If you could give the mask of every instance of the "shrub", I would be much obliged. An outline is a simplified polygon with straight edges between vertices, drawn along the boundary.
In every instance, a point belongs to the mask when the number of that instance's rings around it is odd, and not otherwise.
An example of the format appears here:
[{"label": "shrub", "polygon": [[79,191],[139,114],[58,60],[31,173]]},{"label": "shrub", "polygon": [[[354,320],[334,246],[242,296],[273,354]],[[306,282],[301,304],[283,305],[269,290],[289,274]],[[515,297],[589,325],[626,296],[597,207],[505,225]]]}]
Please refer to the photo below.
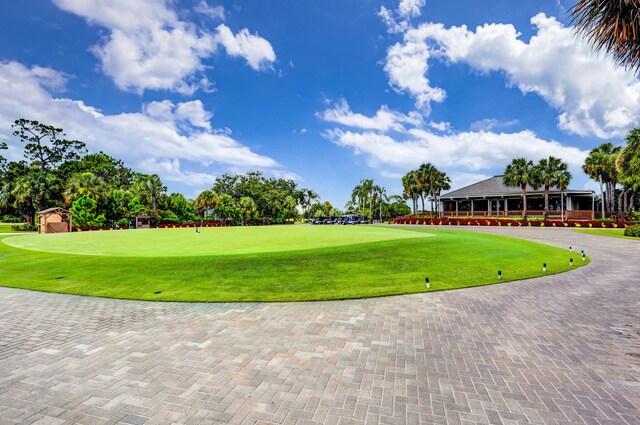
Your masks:
[{"label": "shrub", "polygon": [[18,225],[14,225],[12,226],[12,230],[17,231],[36,231],[38,227],[34,224],[26,223]]},{"label": "shrub", "polygon": [[634,225],[632,226],[627,226],[624,231],[624,235],[630,237],[640,237],[640,225]]},{"label": "shrub", "polygon": [[24,220],[22,218],[14,216],[8,215],[0,215],[0,223],[22,223]]}]

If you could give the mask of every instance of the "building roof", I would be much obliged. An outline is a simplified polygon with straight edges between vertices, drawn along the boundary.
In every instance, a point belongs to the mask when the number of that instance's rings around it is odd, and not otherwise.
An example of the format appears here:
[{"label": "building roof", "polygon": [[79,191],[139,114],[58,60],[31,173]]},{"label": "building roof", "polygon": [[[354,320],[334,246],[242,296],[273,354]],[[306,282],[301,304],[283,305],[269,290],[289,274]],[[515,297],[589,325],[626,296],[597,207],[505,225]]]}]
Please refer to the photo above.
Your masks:
[{"label": "building roof", "polygon": [[38,212],[37,214],[46,214],[53,213],[70,214],[70,212],[69,211],[62,208],[57,207],[53,207]]},{"label": "building roof", "polygon": [[[511,187],[505,186],[502,182],[503,175],[499,175],[444,194],[440,197],[443,199],[478,198],[493,197],[519,196],[522,194],[522,189],[518,187]],[[564,191],[565,194],[579,194],[590,195],[595,192],[588,190],[573,190],[569,189]],[[536,190],[527,185],[527,194],[544,194],[544,188],[540,188]],[[551,194],[558,194],[562,191],[557,187],[553,187],[549,190]]]}]

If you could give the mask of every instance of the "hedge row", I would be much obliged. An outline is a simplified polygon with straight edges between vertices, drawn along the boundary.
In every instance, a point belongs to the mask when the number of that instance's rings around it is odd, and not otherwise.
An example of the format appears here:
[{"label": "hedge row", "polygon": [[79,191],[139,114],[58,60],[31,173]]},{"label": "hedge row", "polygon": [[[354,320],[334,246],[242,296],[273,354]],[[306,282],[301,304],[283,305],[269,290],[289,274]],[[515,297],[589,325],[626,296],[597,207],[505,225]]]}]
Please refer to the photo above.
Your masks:
[{"label": "hedge row", "polygon": [[575,227],[598,228],[624,228],[636,224],[631,222],[612,222],[590,221],[565,221],[565,222],[553,220],[503,220],[488,218],[425,218],[406,217],[389,220],[391,224],[437,225],[497,226],[518,227],[526,226],[531,227]]},{"label": "hedge row", "polygon": [[[168,224],[159,224],[154,227],[158,228],[170,228],[203,227],[219,227],[228,226],[228,224],[217,222],[192,222],[188,223]],[[73,232],[82,231],[87,231],[110,230],[117,230],[112,226],[104,226],[100,227],[96,226],[73,226]],[[118,230],[129,230],[128,226],[124,226],[117,229]]]}]

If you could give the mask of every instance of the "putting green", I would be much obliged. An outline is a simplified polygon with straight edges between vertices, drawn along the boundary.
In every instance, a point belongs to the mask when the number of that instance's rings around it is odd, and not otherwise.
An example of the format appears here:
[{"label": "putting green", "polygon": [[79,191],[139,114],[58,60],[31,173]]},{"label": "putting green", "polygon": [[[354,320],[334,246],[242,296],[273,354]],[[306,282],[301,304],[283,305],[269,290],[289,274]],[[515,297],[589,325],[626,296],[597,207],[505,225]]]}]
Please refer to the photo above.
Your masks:
[{"label": "putting green", "polygon": [[433,234],[407,231],[397,228],[374,226],[307,226],[220,227],[214,228],[200,228],[200,234],[194,228],[158,229],[84,232],[76,233],[23,235],[4,239],[3,243],[17,248],[63,254],[156,257],[223,255],[291,251],[349,245],[401,239],[419,238],[433,236]]},{"label": "putting green", "polygon": [[[575,254],[563,249],[513,238],[486,234],[418,227],[372,226],[286,226],[202,229],[195,245],[195,229],[158,229],[139,231],[109,231],[56,235],[0,235],[0,285],[42,291],[115,298],[167,301],[291,301],[357,298],[442,290],[499,283],[562,272],[587,264],[589,259],[569,261]],[[425,276],[430,277],[430,288],[425,287]],[[546,273],[541,269],[544,262],[547,266]],[[502,271],[502,280],[498,279],[498,270]],[[75,253],[50,252],[56,250]]]}]

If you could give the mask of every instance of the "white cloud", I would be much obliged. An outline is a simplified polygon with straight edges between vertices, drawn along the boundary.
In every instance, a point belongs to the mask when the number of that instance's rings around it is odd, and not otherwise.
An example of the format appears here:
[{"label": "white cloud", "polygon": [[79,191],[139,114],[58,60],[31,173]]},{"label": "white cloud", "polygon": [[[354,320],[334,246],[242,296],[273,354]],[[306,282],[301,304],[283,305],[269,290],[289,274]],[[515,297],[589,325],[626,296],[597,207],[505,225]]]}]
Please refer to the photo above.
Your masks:
[{"label": "white cloud", "polygon": [[484,119],[476,121],[470,124],[470,130],[475,131],[490,131],[496,128],[506,128],[514,126],[519,124],[519,120],[515,119],[511,120],[501,120],[492,118],[490,119]]},{"label": "white cloud", "polygon": [[443,132],[448,132],[452,131],[451,123],[447,122],[439,122],[429,121],[428,126],[438,131]]},{"label": "white cloud", "polygon": [[276,58],[275,53],[270,43],[257,35],[253,35],[245,28],[235,35],[231,32],[230,28],[223,24],[217,26],[216,42],[224,46],[228,55],[243,57],[252,68],[256,70],[270,69]]},{"label": "white cloud", "polygon": [[212,185],[216,177],[212,174],[187,171],[182,170],[180,162],[177,158],[172,160],[166,159],[147,158],[138,162],[137,166],[141,171],[152,174],[153,173],[160,175],[163,181],[182,183],[189,186],[204,187],[208,187]]},{"label": "white cloud", "polygon": [[389,77],[391,87],[399,93],[407,92],[416,99],[416,105],[424,110],[427,115],[430,111],[430,102],[442,102],[446,96],[445,91],[439,88],[432,87],[427,77],[428,61],[431,55],[424,38],[416,38],[415,30],[409,30],[404,36],[404,43],[396,43],[388,49],[386,61],[384,68]]},{"label": "white cloud", "polygon": [[493,176],[479,173],[470,173],[458,172],[454,171],[449,174],[451,181],[451,191],[459,189],[467,186],[487,179]]},{"label": "white cloud", "polygon": [[433,57],[444,59],[450,63],[464,63],[481,72],[502,71],[510,85],[516,86],[524,93],[536,93],[559,112],[558,126],[563,130],[580,135],[606,138],[622,136],[640,120],[640,83],[632,73],[616,66],[611,59],[593,54],[589,46],[569,28],[565,27],[554,18],[539,13],[530,20],[538,32],[527,42],[522,41],[514,26],[510,24],[486,24],[471,32],[466,26],[446,28],[441,24],[426,23],[405,32],[403,42],[392,46],[388,52],[385,68],[392,84],[397,90],[409,92],[416,100],[418,106],[428,105],[432,101],[442,101],[446,95],[442,89],[431,87],[427,76],[429,59]]},{"label": "white cloud", "polygon": [[380,173],[381,176],[385,178],[394,179],[400,179],[402,178],[404,174],[402,173],[397,172],[393,172],[386,170],[381,170]]},{"label": "white cloud", "polygon": [[346,100],[341,98],[332,109],[328,109],[316,115],[326,121],[340,124],[355,128],[384,131],[404,131],[404,124],[408,124],[412,126],[420,126],[422,123],[422,118],[420,114],[413,112],[405,115],[396,111],[392,111],[385,104],[380,108],[373,117],[369,117],[362,114],[352,112]]},{"label": "white cloud", "polygon": [[399,4],[398,11],[399,15],[405,18],[418,17],[421,13],[421,9],[425,4],[427,0],[401,0]]},{"label": "white cloud", "polygon": [[[27,68],[18,62],[0,63],[0,119],[0,140],[7,140],[13,147],[12,151],[18,151],[22,148],[11,134],[11,123],[18,118],[33,119],[64,128],[69,137],[84,141],[92,152],[101,150],[131,164],[141,163],[162,165],[165,159],[193,161],[204,165],[217,164],[224,167],[247,167],[263,169],[278,169],[277,161],[254,152],[231,137],[229,131],[212,129],[210,121],[211,114],[206,111],[199,100],[174,104],[170,101],[152,102],[144,106],[141,112],[107,115],[81,101],[53,97],[46,88],[50,82],[63,78],[50,68],[45,74],[41,68]],[[173,169],[160,167],[166,174],[161,177],[176,178],[176,163],[172,163]],[[203,175],[191,174],[192,178],[203,179]]]},{"label": "white cloud", "polygon": [[397,140],[388,135],[366,132],[360,133],[335,129],[326,132],[324,136],[339,146],[352,148],[357,155],[365,155],[370,166],[375,167],[386,165],[407,169],[418,166],[424,162],[430,162],[440,168],[455,167],[459,171],[465,170],[475,172],[488,169],[502,168],[515,157],[525,157],[535,161],[551,155],[561,158],[575,170],[579,169],[588,153],[577,148],[564,146],[556,141],[544,141],[528,130],[516,133],[468,132],[445,135],[435,134],[427,130],[415,129],[409,131],[409,136],[402,140]]},{"label": "white cloud", "polygon": [[223,5],[215,6],[210,6],[205,0],[201,0],[199,4],[196,6],[195,11],[210,18],[214,20],[218,20],[223,21],[225,20],[225,11]]},{"label": "white cloud", "polygon": [[[250,35],[247,29],[241,30],[235,37],[227,26],[221,25],[225,30],[225,37],[220,39],[220,30],[214,35],[192,23],[180,20],[176,13],[165,0],[113,0],[109,1],[95,0],[53,0],[59,8],[85,18],[88,22],[109,29],[109,34],[91,50],[100,59],[102,71],[111,78],[120,89],[141,93],[145,90],[169,90],[184,94],[192,94],[199,88],[208,90],[211,85],[205,74],[203,60],[215,54],[219,45],[223,45],[231,56],[243,56],[254,69],[261,69],[276,58],[269,42],[257,36]],[[229,52],[230,39],[236,40],[236,50]],[[202,11],[203,4],[208,7],[203,0],[197,8]]]}]

